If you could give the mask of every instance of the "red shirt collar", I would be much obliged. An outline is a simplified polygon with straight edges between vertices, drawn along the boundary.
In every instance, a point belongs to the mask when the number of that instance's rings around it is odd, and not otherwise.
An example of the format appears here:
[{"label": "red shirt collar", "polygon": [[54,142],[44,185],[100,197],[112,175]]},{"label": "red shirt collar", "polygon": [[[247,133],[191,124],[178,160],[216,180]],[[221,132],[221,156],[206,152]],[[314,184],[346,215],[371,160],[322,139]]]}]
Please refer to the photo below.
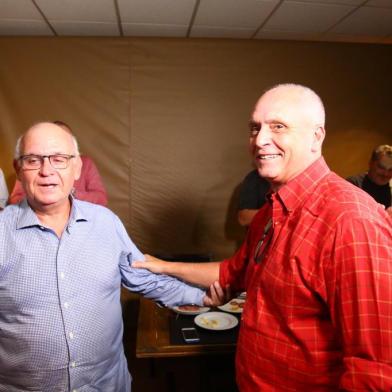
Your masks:
[{"label": "red shirt collar", "polygon": [[272,202],[274,213],[276,208],[280,210],[283,209],[287,214],[299,207],[306,200],[308,196],[312,194],[320,181],[331,172],[323,157],[320,157],[308,167],[308,168],[286,184],[276,192],[271,194],[270,198]]}]

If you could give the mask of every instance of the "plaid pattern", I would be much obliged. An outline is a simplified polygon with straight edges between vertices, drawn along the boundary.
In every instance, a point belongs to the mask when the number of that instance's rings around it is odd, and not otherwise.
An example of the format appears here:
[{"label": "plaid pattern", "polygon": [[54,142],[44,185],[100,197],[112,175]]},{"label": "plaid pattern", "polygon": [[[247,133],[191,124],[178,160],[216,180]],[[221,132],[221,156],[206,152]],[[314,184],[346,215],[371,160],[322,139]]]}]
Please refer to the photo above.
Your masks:
[{"label": "plaid pattern", "polygon": [[[233,257],[224,261],[220,269],[220,282],[222,286],[229,284],[236,290],[247,290],[247,300],[244,308],[237,351],[237,380],[241,391],[336,391],[340,389],[348,391],[392,391],[392,224],[382,207],[368,195],[331,172],[321,157],[304,172],[270,197],[270,203],[262,208],[253,221],[244,244]],[[273,223],[272,239],[261,263],[257,264],[254,259],[255,249],[263,233],[265,226],[271,214]]]}]

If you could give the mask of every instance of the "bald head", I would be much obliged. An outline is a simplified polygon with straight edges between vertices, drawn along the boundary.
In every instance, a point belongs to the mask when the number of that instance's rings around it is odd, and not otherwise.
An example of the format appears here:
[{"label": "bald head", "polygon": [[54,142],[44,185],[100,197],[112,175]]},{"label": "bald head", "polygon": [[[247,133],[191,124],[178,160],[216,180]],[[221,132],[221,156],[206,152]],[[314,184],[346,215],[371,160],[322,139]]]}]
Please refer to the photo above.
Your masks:
[{"label": "bald head", "polygon": [[309,122],[311,122],[316,126],[325,127],[325,112],[324,105],[320,97],[311,89],[305,86],[287,83],[288,84],[279,84],[265,91],[265,92],[260,98],[256,106],[263,98],[268,97],[274,99],[279,99],[283,97],[285,98],[286,105],[290,105],[301,111],[302,114],[308,118]]},{"label": "bald head", "polygon": [[15,161],[21,157],[19,156],[26,154],[24,151],[24,146],[26,138],[33,134],[38,134],[43,136],[41,137],[45,137],[48,135],[61,134],[66,133],[71,141],[72,145],[72,155],[80,155],[77,141],[69,128],[67,129],[64,127],[55,123],[47,122],[42,122],[33,125],[22,135],[18,138],[15,149],[14,156]]}]

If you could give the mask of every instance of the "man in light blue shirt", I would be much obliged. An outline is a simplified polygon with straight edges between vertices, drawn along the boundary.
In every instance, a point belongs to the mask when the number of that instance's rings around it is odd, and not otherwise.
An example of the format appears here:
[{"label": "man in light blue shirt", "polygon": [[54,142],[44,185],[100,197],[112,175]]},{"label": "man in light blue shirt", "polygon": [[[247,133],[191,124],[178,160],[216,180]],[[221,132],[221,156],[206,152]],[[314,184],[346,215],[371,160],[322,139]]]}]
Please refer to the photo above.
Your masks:
[{"label": "man in light blue shirt", "polygon": [[0,216],[0,392],[20,392],[25,391],[58,392],[70,391],[74,392],[129,392],[132,386],[122,345],[123,326],[121,314],[120,285],[169,306],[186,303],[210,304],[212,298],[203,291],[170,277],[130,268],[131,261],[143,259],[143,255],[132,242],[117,216],[104,207],[73,199],[70,195],[73,184],[80,174],[81,163],[75,138],[53,123],[40,123],[29,129],[18,142],[15,154],[15,168],[28,197],[18,205],[7,206]]}]

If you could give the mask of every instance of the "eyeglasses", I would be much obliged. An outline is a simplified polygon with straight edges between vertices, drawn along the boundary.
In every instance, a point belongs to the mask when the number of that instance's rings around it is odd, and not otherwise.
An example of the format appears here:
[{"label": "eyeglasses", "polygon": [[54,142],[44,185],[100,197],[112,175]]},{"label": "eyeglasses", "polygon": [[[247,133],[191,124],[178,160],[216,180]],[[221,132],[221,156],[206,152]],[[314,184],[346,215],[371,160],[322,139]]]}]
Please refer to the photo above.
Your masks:
[{"label": "eyeglasses", "polygon": [[19,158],[21,165],[22,169],[28,170],[32,170],[39,169],[42,167],[45,158],[49,158],[48,159],[51,165],[55,169],[65,169],[68,167],[70,159],[75,158],[75,155],[60,154],[48,155],[36,155],[32,154],[30,155],[24,155]]}]

